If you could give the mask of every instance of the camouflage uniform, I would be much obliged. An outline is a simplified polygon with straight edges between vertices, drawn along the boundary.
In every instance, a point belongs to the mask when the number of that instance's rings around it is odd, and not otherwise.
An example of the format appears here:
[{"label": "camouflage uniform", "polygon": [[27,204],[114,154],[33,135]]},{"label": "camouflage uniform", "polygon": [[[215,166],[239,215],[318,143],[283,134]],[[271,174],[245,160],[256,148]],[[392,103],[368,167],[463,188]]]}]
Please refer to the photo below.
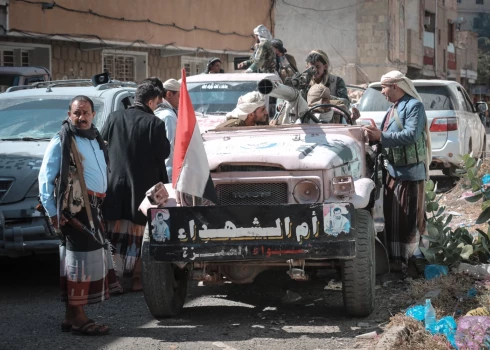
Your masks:
[{"label": "camouflage uniform", "polygon": [[244,62],[245,66],[248,67],[248,71],[259,73],[275,73],[276,61],[276,56],[273,50],[271,42],[268,40],[262,40],[258,45],[255,50],[250,59]]},{"label": "camouflage uniform", "polygon": [[229,127],[242,127],[246,126],[245,122],[242,120],[238,118],[229,117],[228,119],[214,128],[217,129]]}]

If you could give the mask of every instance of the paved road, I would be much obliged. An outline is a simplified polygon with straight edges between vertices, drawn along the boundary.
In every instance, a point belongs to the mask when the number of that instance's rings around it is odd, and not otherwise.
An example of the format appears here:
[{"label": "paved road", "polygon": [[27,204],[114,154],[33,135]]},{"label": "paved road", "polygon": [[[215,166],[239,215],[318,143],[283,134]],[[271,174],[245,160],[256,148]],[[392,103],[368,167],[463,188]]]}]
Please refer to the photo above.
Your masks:
[{"label": "paved road", "polygon": [[[355,339],[356,335],[376,330],[378,325],[388,320],[390,312],[397,312],[395,292],[379,286],[377,290],[378,307],[371,317],[364,319],[352,319],[345,316],[343,309],[340,283],[332,282],[328,290],[323,289],[336,276],[334,272],[319,277],[315,282],[303,283],[292,281],[282,272],[274,272],[263,275],[252,285],[194,286],[189,292],[188,301],[181,316],[173,319],[156,320],[148,313],[142,292],[115,296],[108,301],[88,308],[88,314],[97,321],[106,322],[112,329],[111,334],[104,337],[83,337],[62,333],[59,329],[63,313],[63,305],[58,299],[58,263],[56,257],[46,258],[26,258],[19,260],[0,260],[0,349],[200,349],[224,350],[275,349],[372,349],[372,341]],[[282,300],[288,290],[297,292],[302,298],[293,305]],[[371,328],[358,328],[358,322],[367,322]],[[393,286],[403,286],[392,282]]]}]

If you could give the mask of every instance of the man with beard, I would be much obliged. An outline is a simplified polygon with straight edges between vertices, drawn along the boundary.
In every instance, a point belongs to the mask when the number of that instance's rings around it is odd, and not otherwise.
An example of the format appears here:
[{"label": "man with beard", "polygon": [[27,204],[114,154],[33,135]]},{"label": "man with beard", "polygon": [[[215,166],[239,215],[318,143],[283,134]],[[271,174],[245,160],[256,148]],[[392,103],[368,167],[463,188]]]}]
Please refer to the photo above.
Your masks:
[{"label": "man with beard", "polygon": [[264,25],[260,25],[254,29],[254,35],[256,39],[255,49],[254,52],[249,60],[242,62],[238,65],[238,69],[247,68],[246,73],[275,73],[276,65],[276,58],[271,42],[272,36],[267,28]]},{"label": "man with beard", "polygon": [[101,133],[104,140],[108,142],[109,156],[111,160],[107,196],[103,207],[103,211],[107,224],[108,237],[115,248],[115,259],[116,271],[125,290],[137,291],[142,289],[141,280],[141,264],[140,253],[146,221],[146,216],[138,210],[147,190],[159,182],[168,183],[165,159],[170,155],[170,144],[166,137],[165,123],[154,115],[154,111],[161,99],[162,93],[158,87],[150,83],[145,83],[138,86],[135,97],[135,104],[126,110],[111,113]]},{"label": "man with beard", "polygon": [[384,175],[385,179],[384,207],[385,225],[388,244],[388,250],[392,263],[393,270],[399,269],[408,274],[416,273],[411,267],[416,266],[415,260],[421,253],[419,249],[420,236],[425,233],[425,182],[429,177],[429,164],[432,158],[431,154],[430,135],[424,106],[419,95],[412,82],[399,71],[391,71],[381,77],[382,94],[393,104],[388,111],[382,123],[382,131],[373,126],[368,126],[364,129],[370,141],[379,143],[387,166]]},{"label": "man with beard", "polygon": [[213,57],[208,61],[206,69],[202,74],[213,74],[224,73],[224,72],[221,68],[221,60],[217,57]]},{"label": "man with beard", "polygon": [[166,130],[166,136],[170,144],[170,155],[165,161],[165,162],[169,184],[172,182],[172,169],[174,149],[175,134],[176,130],[180,95],[180,83],[174,79],[169,79],[163,83],[163,99],[154,112],[156,116],[162,120],[165,124]]},{"label": "man with beard", "polygon": [[61,130],[51,141],[45,153],[38,178],[41,202],[55,231],[60,235],[60,277],[61,299],[65,304],[65,317],[61,325],[62,331],[80,335],[106,335],[110,329],[105,325],[101,325],[88,318],[84,310],[85,305],[101,302],[109,298],[109,293],[121,290],[115,273],[109,243],[106,238],[100,207],[106,194],[107,184],[107,168],[109,160],[105,144],[92,122],[95,116],[93,100],[85,96],[76,96],[70,101],[68,117],[62,124]]},{"label": "man with beard", "polygon": [[[327,54],[321,50],[317,49],[312,51],[311,51],[306,60],[307,66],[315,68],[315,73],[310,82],[310,86],[317,84],[321,84],[329,88],[331,95],[340,100],[348,109],[350,106],[350,100],[348,96],[346,85],[344,81],[341,77],[331,74],[330,72],[332,68]],[[352,108],[352,118],[355,120],[360,117],[360,111],[356,108]]]},{"label": "man with beard", "polygon": [[266,101],[263,95],[256,91],[252,91],[244,95],[239,98],[235,109],[226,115],[227,120],[216,127],[216,129],[227,127],[255,126],[259,123],[263,123],[267,121],[268,113],[265,105]]}]

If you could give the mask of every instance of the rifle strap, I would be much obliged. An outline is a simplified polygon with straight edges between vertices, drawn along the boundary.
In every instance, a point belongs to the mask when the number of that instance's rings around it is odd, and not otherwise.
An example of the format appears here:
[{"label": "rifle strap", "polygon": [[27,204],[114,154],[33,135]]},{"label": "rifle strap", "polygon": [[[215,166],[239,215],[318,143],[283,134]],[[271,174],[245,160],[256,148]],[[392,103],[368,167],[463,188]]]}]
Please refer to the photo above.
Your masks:
[{"label": "rifle strap", "polygon": [[74,137],[72,137],[72,151],[77,170],[79,177],[80,184],[84,201],[84,205],[91,228],[92,231],[95,235],[95,227],[93,219],[92,212],[90,208],[90,202],[84,177],[83,168],[80,157],[80,154]]}]

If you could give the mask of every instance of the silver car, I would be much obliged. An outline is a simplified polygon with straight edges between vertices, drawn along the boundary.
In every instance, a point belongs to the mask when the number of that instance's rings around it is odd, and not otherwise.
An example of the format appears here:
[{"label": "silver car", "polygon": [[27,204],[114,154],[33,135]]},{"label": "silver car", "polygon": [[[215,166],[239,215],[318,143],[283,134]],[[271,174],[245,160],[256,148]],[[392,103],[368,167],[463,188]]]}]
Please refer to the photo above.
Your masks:
[{"label": "silver car", "polygon": [[40,253],[54,253],[58,251],[59,242],[57,237],[50,237],[50,226],[42,215],[35,209],[38,202],[37,198],[39,191],[37,178],[44,154],[50,140],[61,128],[61,123],[67,116],[69,103],[76,95],[86,95],[94,101],[96,113],[94,121],[96,127],[100,130],[110,112],[127,108],[133,104],[136,84],[114,82],[93,86],[90,80],[41,82],[29,87],[15,87],[0,95],[0,256],[16,257]]}]

